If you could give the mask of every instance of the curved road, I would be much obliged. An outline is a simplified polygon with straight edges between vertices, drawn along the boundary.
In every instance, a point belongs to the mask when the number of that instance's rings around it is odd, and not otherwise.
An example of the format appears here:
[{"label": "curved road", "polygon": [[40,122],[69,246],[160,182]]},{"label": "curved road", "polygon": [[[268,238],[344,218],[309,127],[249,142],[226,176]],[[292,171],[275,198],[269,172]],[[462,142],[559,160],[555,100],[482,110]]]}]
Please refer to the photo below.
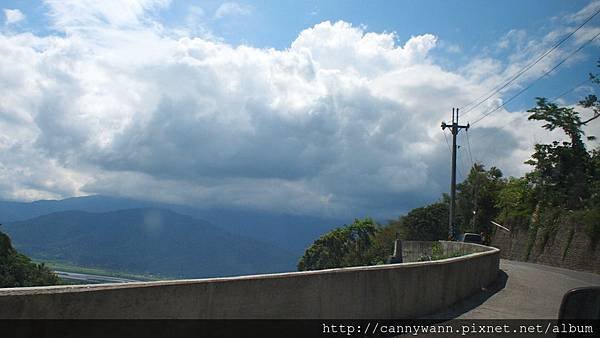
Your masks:
[{"label": "curved road", "polygon": [[563,295],[570,289],[583,286],[600,286],[600,275],[592,273],[571,270],[537,264],[505,260],[500,260],[500,275],[496,283],[488,289],[453,306],[445,312],[432,315],[427,318],[487,319],[553,319],[557,318],[560,305]]}]

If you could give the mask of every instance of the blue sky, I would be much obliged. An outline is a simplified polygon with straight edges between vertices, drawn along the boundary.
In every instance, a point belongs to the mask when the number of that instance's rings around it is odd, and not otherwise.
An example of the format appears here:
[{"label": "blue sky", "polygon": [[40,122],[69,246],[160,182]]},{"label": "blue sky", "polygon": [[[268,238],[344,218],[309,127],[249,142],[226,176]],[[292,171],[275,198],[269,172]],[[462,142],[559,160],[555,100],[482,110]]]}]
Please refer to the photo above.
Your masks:
[{"label": "blue sky", "polygon": [[[3,1],[0,35],[0,86],[5,94],[0,99],[0,128],[5,132],[0,141],[0,198],[14,200],[57,198],[98,193],[175,202],[309,214],[390,217],[439,198],[449,185],[448,150],[439,123],[450,117],[452,107],[463,107],[503,82],[574,29],[600,7],[599,1],[176,1],[160,0],[104,1],[11,1]],[[533,144],[563,137],[558,133],[548,133],[525,119],[537,96],[555,97],[584,80],[589,72],[596,72],[600,43],[596,40],[522,95],[482,121],[470,131],[473,160],[500,167],[508,175],[523,175]],[[464,122],[476,120],[529,84],[600,30],[600,14],[563,45],[507,88],[464,117]],[[588,82],[561,99],[560,104],[571,105],[597,89]],[[459,180],[470,166],[464,135],[460,136]],[[588,127],[588,134],[600,134],[597,125]]]}]

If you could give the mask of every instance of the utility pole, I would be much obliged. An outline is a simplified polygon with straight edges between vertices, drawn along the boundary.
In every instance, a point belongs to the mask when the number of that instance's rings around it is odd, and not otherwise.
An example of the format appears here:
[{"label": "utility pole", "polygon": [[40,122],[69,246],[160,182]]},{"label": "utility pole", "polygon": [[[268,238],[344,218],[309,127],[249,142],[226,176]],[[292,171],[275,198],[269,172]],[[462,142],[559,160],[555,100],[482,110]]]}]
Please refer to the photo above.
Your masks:
[{"label": "utility pole", "polygon": [[462,126],[458,124],[458,118],[459,108],[453,108],[452,114],[452,124],[450,125],[442,121],[441,127],[443,131],[445,128],[449,128],[452,134],[452,163],[451,186],[451,198],[449,218],[449,240],[454,239],[454,229],[455,207],[456,181],[456,152],[457,148],[456,141],[456,137],[460,129],[468,129],[470,125]]}]

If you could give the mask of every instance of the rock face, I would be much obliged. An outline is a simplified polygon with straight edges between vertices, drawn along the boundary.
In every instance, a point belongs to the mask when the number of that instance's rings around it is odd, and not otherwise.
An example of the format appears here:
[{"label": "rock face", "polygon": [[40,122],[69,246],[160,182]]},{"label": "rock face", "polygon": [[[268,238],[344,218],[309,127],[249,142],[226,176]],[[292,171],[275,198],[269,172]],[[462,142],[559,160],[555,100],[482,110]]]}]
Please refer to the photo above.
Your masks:
[{"label": "rock face", "polygon": [[526,229],[518,227],[512,227],[510,233],[497,228],[492,240],[492,246],[501,249],[501,258],[513,260],[526,261],[555,266],[576,270],[588,271],[600,274],[600,242],[594,245],[584,230],[582,224],[560,224],[555,235],[545,236],[543,230],[538,230],[532,244],[528,254],[528,248],[530,241],[528,232]]}]

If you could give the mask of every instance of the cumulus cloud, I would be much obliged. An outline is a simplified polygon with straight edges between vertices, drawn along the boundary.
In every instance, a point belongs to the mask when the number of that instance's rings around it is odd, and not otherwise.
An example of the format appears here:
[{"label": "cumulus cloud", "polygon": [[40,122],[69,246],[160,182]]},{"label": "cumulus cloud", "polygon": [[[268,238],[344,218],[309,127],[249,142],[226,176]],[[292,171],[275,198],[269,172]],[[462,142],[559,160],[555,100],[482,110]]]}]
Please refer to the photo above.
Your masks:
[{"label": "cumulus cloud", "polygon": [[4,9],[5,19],[5,25],[8,25],[16,23],[21,21],[24,20],[26,16],[18,9]]},{"label": "cumulus cloud", "polygon": [[[154,199],[191,205],[265,209],[272,211],[354,217],[364,215],[393,217],[409,208],[437,199],[448,186],[448,151],[438,124],[449,116],[449,107],[466,104],[485,92],[485,72],[503,68],[491,60],[473,64],[474,69],[451,72],[434,63],[429,54],[437,47],[437,37],[428,33],[400,42],[394,33],[376,33],[343,21],[323,22],[303,30],[286,50],[263,49],[242,45],[236,47],[217,40],[172,34],[154,20],[152,13],[168,5],[167,1],[118,1],[117,9],[102,2],[47,1],[54,27],[68,34],[39,36],[27,33],[0,36],[0,123],[3,134],[0,138],[0,190],[4,198],[21,199],[51,198],[96,193]],[[473,131],[473,149],[503,159],[509,172],[520,173],[523,154],[517,152],[531,145],[519,138],[519,133],[496,126],[522,123],[513,114],[503,111],[483,123],[481,131]],[[488,131],[494,131],[496,136],[477,138]]]}]

